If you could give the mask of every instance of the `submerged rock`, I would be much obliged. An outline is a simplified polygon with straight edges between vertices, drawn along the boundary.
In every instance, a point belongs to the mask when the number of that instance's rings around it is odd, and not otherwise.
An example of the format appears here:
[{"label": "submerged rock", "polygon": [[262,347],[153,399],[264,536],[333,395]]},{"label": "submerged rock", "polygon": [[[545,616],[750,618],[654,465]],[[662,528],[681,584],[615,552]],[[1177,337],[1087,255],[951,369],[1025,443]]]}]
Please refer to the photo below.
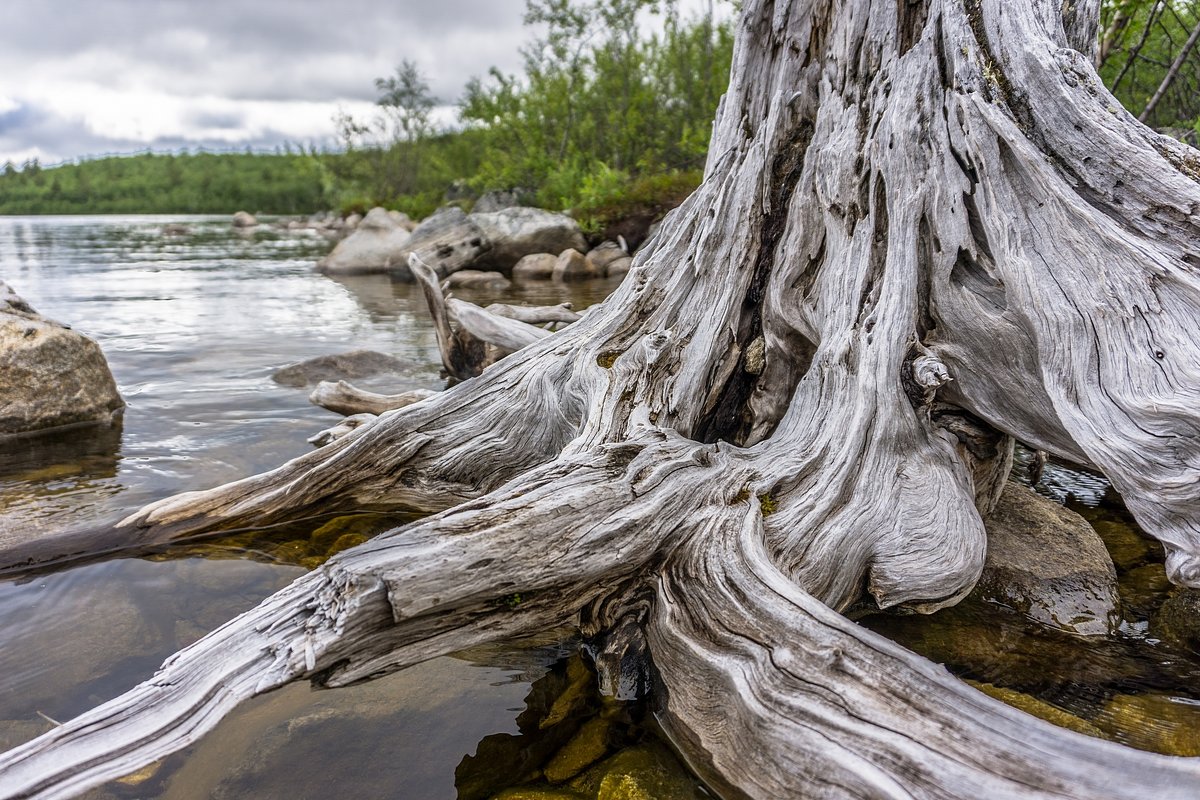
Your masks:
[{"label": "submerged rock", "polygon": [[1129,746],[1166,755],[1190,757],[1200,756],[1200,702],[1155,693],[1139,695],[1119,695],[1112,698],[1094,720],[1095,725],[1102,729],[1113,739]]},{"label": "submerged rock", "polygon": [[997,602],[1014,609],[1042,624],[1069,632],[1087,635],[1106,635],[1119,619],[1119,601],[1116,572],[1103,542],[1082,517],[1023,486],[1010,482],[1005,487],[998,505],[987,522],[988,550],[984,571],[972,595],[986,602]]},{"label": "submerged rock", "polygon": [[481,271],[469,269],[464,269],[453,273],[447,277],[445,282],[446,288],[475,287],[506,288],[512,284],[503,274],[493,271]]},{"label": "submerged rock", "polygon": [[585,769],[602,758],[608,751],[612,722],[604,717],[598,716],[590,719],[581,726],[579,730],[554,756],[545,766],[544,773],[546,780],[553,784],[561,783],[577,775]]},{"label": "submerged rock", "polygon": [[1098,738],[1107,738],[1105,731],[1077,716],[1025,693],[987,683],[968,680],[965,682],[985,694],[1038,718],[1064,728]]},{"label": "submerged rock", "polygon": [[640,745],[622,750],[594,767],[568,785],[583,797],[599,800],[700,800],[709,796],[699,788],[698,784],[677,759],[664,745],[655,743]]},{"label": "submerged rock", "polygon": [[1153,616],[1150,629],[1154,637],[1177,649],[1200,652],[1200,590],[1181,588],[1174,591]]},{"label": "submerged rock", "polygon": [[518,281],[527,280],[548,280],[552,278],[558,257],[551,253],[534,253],[522,257],[513,268],[512,273],[513,279]]},{"label": "submerged rock", "polygon": [[1163,604],[1170,594],[1172,587],[1162,563],[1153,563],[1130,570],[1119,578],[1119,588],[1122,605],[1128,619],[1132,621],[1144,621],[1149,619]]},{"label": "submerged rock", "polygon": [[372,209],[355,227],[354,232],[341,241],[318,265],[319,270],[328,274],[355,274],[385,272],[407,258],[407,247],[410,237],[409,229],[398,222],[386,209],[378,207]]},{"label": "submerged rock", "polygon": [[0,388],[0,435],[29,432],[82,423],[110,423],[124,404],[100,347],[96,342],[64,325],[41,316],[5,284],[0,281]]},{"label": "submerged rock", "polygon": [[275,382],[286,386],[301,387],[321,382],[363,378],[382,373],[404,373],[411,370],[411,365],[398,359],[380,352],[368,350],[356,350],[345,353],[316,357],[277,370],[271,377]]}]

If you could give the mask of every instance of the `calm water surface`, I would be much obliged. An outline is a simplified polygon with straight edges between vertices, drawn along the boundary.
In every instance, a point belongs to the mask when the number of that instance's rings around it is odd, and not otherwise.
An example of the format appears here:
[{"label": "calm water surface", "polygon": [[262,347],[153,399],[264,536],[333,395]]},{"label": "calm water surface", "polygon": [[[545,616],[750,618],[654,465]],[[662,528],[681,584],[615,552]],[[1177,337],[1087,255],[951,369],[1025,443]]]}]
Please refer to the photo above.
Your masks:
[{"label": "calm water surface", "polygon": [[[312,268],[331,243],[315,233],[263,230],[239,235],[224,217],[0,217],[0,277],[44,315],[70,324],[101,342],[128,405],[120,430],[0,443],[0,541],[32,539],[119,518],[152,500],[261,472],[311,449],[304,439],[339,418],[306,402],[309,389],[285,387],[270,380],[275,369],[311,357],[365,347],[394,355],[408,365],[400,373],[354,382],[381,392],[442,387],[435,341],[423,300],[414,288],[377,276],[330,279]],[[297,684],[245,704],[198,744],[126,784],[114,783],[92,793],[99,797],[238,798],[380,797],[481,800],[508,783],[488,783],[493,772],[521,781],[513,766],[557,745],[539,733],[536,710],[579,676],[579,663],[563,664],[572,644],[551,633],[540,644],[511,644],[444,658],[356,688],[318,692]],[[162,660],[303,573],[295,552],[304,542],[240,540],[160,558],[111,560],[0,584],[0,748],[13,746],[147,678]],[[1147,620],[1168,597],[1159,551],[1121,517],[1104,510],[1105,480],[1052,466],[1040,489],[1061,500],[1070,494],[1116,554],[1126,615],[1114,636],[1084,641],[1036,631],[1019,617],[959,608],[925,619],[872,616],[863,622],[944,663],[965,678],[1012,687],[1095,723],[1112,739],[1167,752],[1200,753],[1199,654],[1163,648],[1148,633]],[[605,297],[614,286],[600,282],[569,287],[547,283],[502,292],[458,292],[474,302],[574,303],[580,309]],[[642,721],[624,720],[623,741],[641,742]],[[188,226],[181,236],[163,231],[167,222]]]},{"label": "calm water surface", "polygon": [[[121,430],[100,435],[70,434],[0,445],[0,535],[28,539],[120,517],[154,499],[259,473],[311,449],[304,439],[339,418],[306,402],[309,389],[285,387],[270,380],[275,369],[311,357],[366,347],[393,355],[410,365],[401,374],[354,381],[362,387],[391,392],[414,388],[442,388],[435,339],[419,292],[377,275],[333,280],[315,273],[314,264],[331,243],[312,232],[234,232],[227,217],[0,217],[0,276],[42,314],[71,325],[100,342],[127,403]],[[364,686],[331,692],[295,685],[246,705],[182,758],[171,760],[146,782],[105,787],[94,796],[233,797],[389,796],[407,798],[455,798],[455,768],[488,735],[513,734],[531,684],[565,654],[551,641],[537,648],[501,648],[442,659]],[[304,571],[260,550],[242,558],[123,559],[82,566],[20,582],[0,583],[0,746],[11,747],[121,692],[148,676],[166,656],[256,603]],[[611,284],[565,287],[548,284],[504,293],[457,292],[469,300],[589,304],[607,295]],[[167,222],[187,225],[186,235],[165,233]]]}]

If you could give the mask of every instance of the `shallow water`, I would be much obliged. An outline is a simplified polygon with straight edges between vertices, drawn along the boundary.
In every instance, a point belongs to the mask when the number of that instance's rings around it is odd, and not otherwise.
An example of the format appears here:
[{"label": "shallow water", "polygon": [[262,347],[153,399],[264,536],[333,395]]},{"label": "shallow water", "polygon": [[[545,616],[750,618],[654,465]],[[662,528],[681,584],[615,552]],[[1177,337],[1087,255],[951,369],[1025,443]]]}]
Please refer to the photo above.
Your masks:
[{"label": "shallow water", "polygon": [[[313,232],[234,232],[226,217],[0,217],[0,277],[42,314],[73,326],[100,342],[128,406],[117,430],[80,431],[0,442],[0,538],[27,540],[119,518],[151,500],[261,472],[312,449],[305,439],[340,418],[307,402],[308,388],[283,387],[270,379],[275,368],[312,357],[362,348],[383,351],[410,364],[401,374],[354,381],[362,387],[391,392],[414,388],[442,388],[435,339],[419,291],[381,276],[329,279],[312,268],[331,243]],[[455,798],[455,768],[487,735],[513,733],[529,687],[565,654],[558,646],[514,647],[440,660],[362,687],[321,693],[299,685],[256,699],[182,758],[170,760],[144,784],[111,786],[98,792],[147,797],[325,797],[343,795]],[[8,748],[114,696],[147,677],[165,657],[259,601],[303,572],[284,551],[286,543],[238,540],[205,548],[205,558],[123,559],[81,566],[18,582],[0,582],[0,746]],[[483,290],[456,292],[468,300],[589,305],[609,294],[610,282],[580,286],[540,285],[499,294]],[[164,233],[167,222],[187,225],[184,236]]]},{"label": "shallow water", "polygon": [[[0,442],[0,538],[27,540],[119,518],[153,499],[258,473],[312,449],[304,439],[339,418],[306,402],[309,389],[277,385],[269,377],[280,365],[363,347],[392,354],[410,365],[401,374],[354,381],[376,391],[443,387],[434,337],[419,291],[381,276],[332,279],[313,272],[313,262],[330,247],[320,235],[302,232],[235,233],[225,217],[0,217],[0,276],[41,313],[69,324],[100,341],[128,405],[120,428]],[[441,659],[363,686],[318,692],[297,684],[245,704],[199,743],[126,784],[114,783],[92,794],[100,797],[327,797],[480,798],[521,778],[513,760],[547,751],[534,713],[560,690],[571,644],[562,633],[535,644],[511,644]],[[268,536],[242,536],[171,551],[171,558],[118,559],[0,584],[0,748],[13,746],[147,678],[162,659],[289,582],[327,554],[335,536],[284,530]],[[1200,747],[1197,653],[1162,647],[1149,633],[1146,620],[1167,598],[1160,556],[1134,534],[1114,549],[1128,613],[1115,636],[1087,642],[1047,634],[1018,616],[964,609],[944,611],[932,620],[873,618],[868,624],[972,679],[1017,689],[1093,723],[1111,738],[1144,747]],[[1040,489],[1060,501],[1069,498],[1098,525],[1124,522],[1105,509],[1107,484],[1102,478],[1050,465]],[[506,291],[456,291],[473,302],[573,303],[580,309],[607,296],[611,282],[564,286],[547,282]],[[363,518],[328,523],[361,537],[403,520]],[[636,716],[612,739],[640,746],[653,738]],[[590,698],[579,714],[601,714],[598,699]],[[166,235],[167,222],[189,226],[185,235]]]}]

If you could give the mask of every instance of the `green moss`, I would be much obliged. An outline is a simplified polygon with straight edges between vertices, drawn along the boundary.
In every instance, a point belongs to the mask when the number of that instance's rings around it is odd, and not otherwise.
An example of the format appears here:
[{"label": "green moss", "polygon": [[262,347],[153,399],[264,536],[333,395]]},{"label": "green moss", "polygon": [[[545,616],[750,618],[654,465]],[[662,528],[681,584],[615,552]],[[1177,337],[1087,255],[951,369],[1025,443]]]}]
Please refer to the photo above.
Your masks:
[{"label": "green moss", "polygon": [[758,494],[762,516],[766,517],[776,512],[778,508],[777,500],[769,493]]},{"label": "green moss", "polygon": [[616,360],[621,354],[619,351],[606,351],[598,355],[596,361],[599,366],[605,369],[611,369]]},{"label": "green moss", "polygon": [[326,522],[313,531],[310,538],[314,549],[320,552],[329,552],[340,539],[348,535],[357,535],[365,539],[378,532],[381,527],[381,515],[373,514],[357,514],[336,517]]},{"label": "green moss", "polygon": [[503,604],[510,609],[515,609],[520,606],[523,601],[522,595],[519,593],[513,593],[503,599]]},{"label": "green moss", "polygon": [[743,486],[736,495],[733,496],[730,501],[729,505],[736,505],[748,501],[750,495],[749,486]]},{"label": "green moss", "polygon": [[293,564],[299,564],[305,559],[319,554],[314,553],[310,549],[308,541],[300,540],[292,540],[276,545],[270,549],[271,556],[280,561]]}]

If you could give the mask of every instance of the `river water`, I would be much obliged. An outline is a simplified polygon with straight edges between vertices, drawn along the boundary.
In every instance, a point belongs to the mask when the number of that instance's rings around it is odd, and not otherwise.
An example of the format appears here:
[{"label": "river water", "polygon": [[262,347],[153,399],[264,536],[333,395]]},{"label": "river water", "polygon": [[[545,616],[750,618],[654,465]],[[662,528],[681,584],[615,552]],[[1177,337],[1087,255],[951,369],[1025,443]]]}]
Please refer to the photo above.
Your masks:
[{"label": "river water", "polygon": [[[353,382],[379,392],[442,387],[434,335],[419,291],[381,276],[329,279],[312,268],[331,243],[314,232],[263,229],[239,234],[225,217],[0,217],[0,277],[44,315],[70,324],[100,342],[128,405],[118,430],[0,441],[0,541],[49,541],[55,534],[119,519],[152,500],[262,472],[311,449],[305,439],[339,418],[306,402],[309,389],[279,385],[270,378],[279,367],[317,356],[364,348],[389,353],[406,363],[401,372]],[[263,798],[394,797],[415,800],[484,800],[505,787],[525,783],[588,720],[607,720],[609,745],[677,775],[671,797],[700,798],[704,792],[654,736],[653,719],[644,708],[616,709],[579,688],[591,685],[569,632],[550,632],[537,642],[511,643],[443,658],[358,687],[326,692],[295,684],[245,704],[196,745],[133,777],[92,791],[91,798]],[[18,744],[148,678],[163,659],[290,582],[320,557],[303,542],[253,534],[199,547],[73,566],[0,583],[0,749]],[[1164,647],[1150,621],[1170,604],[1160,548],[1140,533],[1120,508],[1108,508],[1107,482],[1097,476],[1051,466],[1039,489],[1076,507],[1097,529],[1117,564],[1123,616],[1113,635],[1087,639],[1051,634],[1011,611],[968,603],[927,618],[872,616],[862,622],[984,685],[1016,690],[1003,698],[1037,714],[1065,708],[1097,735],[1160,752],[1200,756],[1200,655],[1192,645]],[[544,304],[571,301],[579,309],[601,300],[615,287],[604,281],[566,287],[547,282],[510,289],[456,292],[470,301]],[[396,522],[364,517],[333,522],[367,534]],[[568,696],[573,710],[567,721],[544,730],[540,723]]]},{"label": "river water", "polygon": [[[422,298],[414,288],[377,275],[333,280],[315,273],[313,264],[331,245],[314,232],[234,232],[227,217],[0,217],[0,276],[43,315],[69,324],[100,342],[127,404],[121,430],[93,436],[80,431],[0,445],[0,533],[25,540],[120,518],[149,501],[186,490],[208,487],[271,468],[312,449],[305,439],[339,418],[306,402],[309,389],[281,386],[270,379],[278,367],[316,356],[366,347],[393,355],[410,365],[402,374],[354,381],[379,392],[442,387],[435,341]],[[504,647],[444,658],[357,688],[318,692],[299,684],[255,700],[223,722],[216,732],[149,775],[92,792],[94,797],[337,797],[455,798],[465,794],[455,785],[482,739],[519,733],[518,716],[535,681],[552,673],[570,647],[551,637],[533,647]],[[0,582],[0,747],[8,749],[148,678],[164,658],[283,586],[305,570],[269,547],[217,549],[210,557],[126,558],[71,568],[20,581]],[[504,293],[457,292],[476,302],[594,303],[612,290],[608,282],[569,287],[548,283]],[[171,233],[166,224],[186,226],[186,233]]]}]

